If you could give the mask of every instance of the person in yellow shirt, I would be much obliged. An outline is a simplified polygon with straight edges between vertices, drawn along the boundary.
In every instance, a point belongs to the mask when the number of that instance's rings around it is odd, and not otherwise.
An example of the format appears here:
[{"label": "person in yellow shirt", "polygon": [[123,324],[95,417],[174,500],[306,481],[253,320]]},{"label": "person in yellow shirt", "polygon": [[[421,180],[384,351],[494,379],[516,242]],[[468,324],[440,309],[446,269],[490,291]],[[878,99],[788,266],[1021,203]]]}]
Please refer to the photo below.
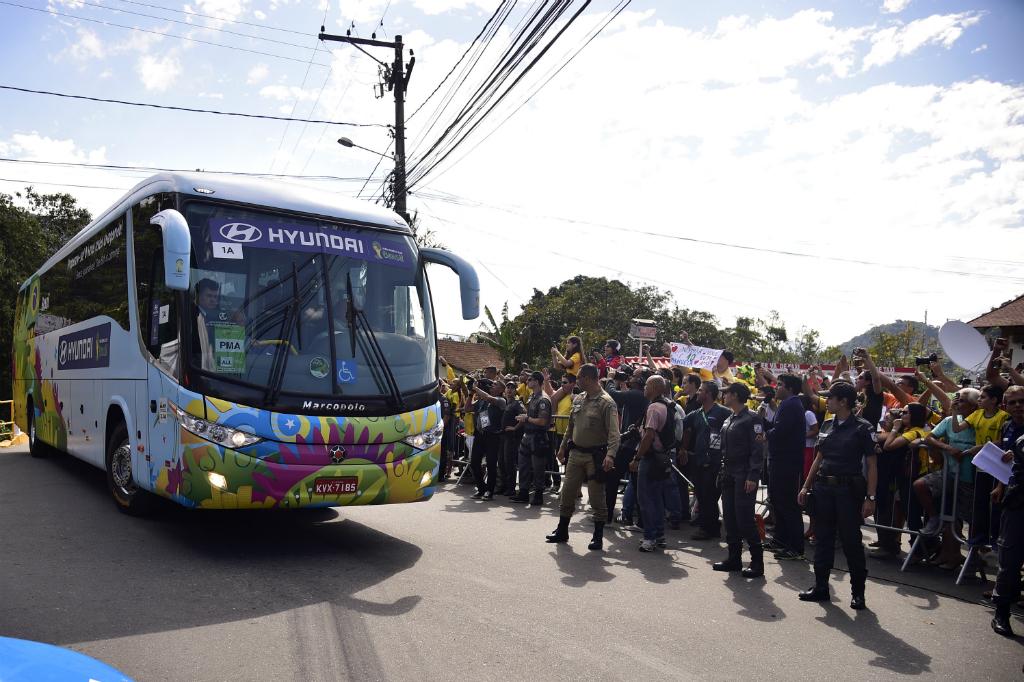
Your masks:
[{"label": "person in yellow shirt", "polygon": [[[551,471],[557,471],[557,465],[554,461],[554,453],[561,444],[567,429],[572,406],[572,400],[576,386],[577,376],[566,373],[562,378],[561,385],[557,391],[553,391],[545,369],[544,391],[548,396],[554,408],[552,431],[552,441],[553,445],[551,461]],[[561,485],[561,477],[557,475],[552,478],[556,489]]]},{"label": "person in yellow shirt", "polygon": [[527,370],[523,370],[519,376],[519,382],[516,391],[516,395],[524,404],[528,403],[532,393],[527,384],[530,377],[530,372]]},{"label": "person in yellow shirt", "polygon": [[[920,505],[911,491],[911,482],[930,466],[929,449],[925,440],[928,433],[927,423],[928,409],[919,403],[910,403],[903,412],[896,412],[892,429],[885,434],[879,465],[879,476],[877,485],[878,497],[875,519],[877,524],[901,528],[906,520],[909,530],[920,531],[923,526]],[[870,554],[877,559],[898,556],[901,544],[901,536],[896,532],[878,528],[878,548]],[[895,494],[899,495],[902,507],[897,509],[895,502]],[[906,458],[911,458],[908,467]]]},{"label": "person in yellow shirt", "polygon": [[555,365],[569,374],[575,377],[578,373],[580,368],[583,365],[584,357],[581,338],[577,336],[571,336],[566,340],[565,347],[565,354],[560,353],[558,348],[553,346],[551,350],[553,361]]}]

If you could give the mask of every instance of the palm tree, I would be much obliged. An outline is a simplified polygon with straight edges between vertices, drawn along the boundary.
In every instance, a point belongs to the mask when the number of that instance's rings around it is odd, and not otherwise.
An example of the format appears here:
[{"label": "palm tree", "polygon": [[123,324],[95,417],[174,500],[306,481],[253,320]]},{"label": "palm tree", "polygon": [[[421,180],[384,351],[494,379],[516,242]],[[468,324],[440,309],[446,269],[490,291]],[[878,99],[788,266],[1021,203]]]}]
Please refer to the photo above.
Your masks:
[{"label": "palm tree", "polygon": [[502,308],[500,324],[496,320],[486,304],[484,308],[487,323],[480,326],[482,331],[478,335],[486,344],[498,352],[504,364],[504,371],[510,371],[514,364],[520,338],[520,332],[508,316],[508,305],[507,300]]}]

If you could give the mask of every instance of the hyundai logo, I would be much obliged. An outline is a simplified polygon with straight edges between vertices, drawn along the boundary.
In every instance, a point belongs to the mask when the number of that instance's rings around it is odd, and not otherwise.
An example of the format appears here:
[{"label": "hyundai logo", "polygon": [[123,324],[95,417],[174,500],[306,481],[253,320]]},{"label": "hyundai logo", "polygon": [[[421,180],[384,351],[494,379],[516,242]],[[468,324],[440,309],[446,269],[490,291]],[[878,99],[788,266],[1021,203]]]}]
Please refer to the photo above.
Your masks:
[{"label": "hyundai logo", "polygon": [[345,448],[339,445],[330,446],[328,450],[333,464],[341,464],[347,454]]},{"label": "hyundai logo", "polygon": [[222,237],[233,242],[245,243],[257,241],[262,238],[262,232],[258,227],[243,223],[229,223],[220,227],[219,231]]}]

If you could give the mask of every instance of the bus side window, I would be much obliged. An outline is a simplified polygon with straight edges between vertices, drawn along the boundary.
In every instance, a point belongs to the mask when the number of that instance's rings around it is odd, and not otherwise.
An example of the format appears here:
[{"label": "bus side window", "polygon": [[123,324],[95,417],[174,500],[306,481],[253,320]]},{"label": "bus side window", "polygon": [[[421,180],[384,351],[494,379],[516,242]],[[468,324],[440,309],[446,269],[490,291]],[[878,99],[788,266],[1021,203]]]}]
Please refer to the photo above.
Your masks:
[{"label": "bus side window", "polygon": [[173,195],[165,194],[150,197],[133,207],[133,230],[139,328],[138,333],[143,344],[159,366],[173,377],[178,378],[179,361],[178,318],[175,293],[166,288],[164,279],[162,239],[159,228],[149,225],[149,218],[160,210],[173,207]]}]

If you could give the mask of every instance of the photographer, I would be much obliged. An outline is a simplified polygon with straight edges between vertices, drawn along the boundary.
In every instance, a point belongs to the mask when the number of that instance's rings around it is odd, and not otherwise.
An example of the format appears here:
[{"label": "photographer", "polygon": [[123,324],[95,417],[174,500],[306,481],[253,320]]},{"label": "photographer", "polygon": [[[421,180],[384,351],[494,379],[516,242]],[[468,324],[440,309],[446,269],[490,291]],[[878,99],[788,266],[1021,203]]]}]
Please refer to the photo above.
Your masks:
[{"label": "photographer", "polygon": [[[614,507],[618,492],[619,482],[627,475],[629,463],[636,451],[640,438],[639,427],[649,403],[643,392],[644,381],[638,376],[634,377],[622,369],[617,369],[613,380],[605,380],[605,391],[612,397],[620,411],[620,423],[623,429],[620,445],[616,455],[614,472],[609,475],[605,488],[609,522],[614,519]],[[633,504],[627,505],[624,496],[621,522],[630,526],[633,521]],[[613,387],[615,383],[628,386],[627,390],[619,390]]]},{"label": "photographer", "polygon": [[[492,500],[497,482],[497,461],[501,443],[502,416],[507,403],[503,396],[505,384],[487,379],[481,379],[475,383],[472,389],[477,399],[474,410],[475,424],[475,439],[471,455],[470,464],[477,490],[472,499]],[[486,461],[487,473],[485,478],[482,463]]]},{"label": "photographer", "polygon": [[855,358],[862,362],[864,368],[857,376],[855,383],[855,389],[864,396],[864,404],[859,415],[876,428],[882,416],[884,402],[882,378],[880,373],[866,349],[862,348],[855,348],[853,352]]},{"label": "photographer", "polygon": [[719,391],[717,384],[711,380],[701,383],[696,395],[700,407],[686,415],[685,424],[684,449],[688,466],[693,475],[693,481],[698,504],[697,532],[692,536],[692,540],[718,539],[721,535],[719,505],[721,493],[718,477],[722,465],[721,434],[722,426],[731,413],[729,409],[717,403]]}]

